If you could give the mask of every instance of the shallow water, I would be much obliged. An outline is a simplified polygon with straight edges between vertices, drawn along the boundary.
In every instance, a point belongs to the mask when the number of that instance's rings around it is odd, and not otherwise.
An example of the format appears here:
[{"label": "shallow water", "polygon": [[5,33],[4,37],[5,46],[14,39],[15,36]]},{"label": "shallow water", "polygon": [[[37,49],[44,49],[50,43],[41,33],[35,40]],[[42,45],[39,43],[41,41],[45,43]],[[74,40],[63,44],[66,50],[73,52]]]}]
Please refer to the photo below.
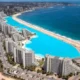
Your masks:
[{"label": "shallow water", "polygon": [[19,23],[12,19],[12,17],[7,17],[6,19],[8,24],[12,25],[14,27],[18,26],[17,27],[16,29],[19,30],[20,28],[20,30],[24,28],[25,29],[27,29],[31,31],[31,32],[35,32],[37,34],[35,39],[34,37],[30,42],[29,44],[25,44],[25,47],[28,48],[32,49],[35,53],[36,54],[42,57],[46,55],[47,54],[49,54],[53,56],[66,57],[72,58],[79,57],[80,57],[80,55],[76,48],[75,48],[71,45],[64,42],[53,37],[47,35],[36,30],[30,28],[26,26]]}]

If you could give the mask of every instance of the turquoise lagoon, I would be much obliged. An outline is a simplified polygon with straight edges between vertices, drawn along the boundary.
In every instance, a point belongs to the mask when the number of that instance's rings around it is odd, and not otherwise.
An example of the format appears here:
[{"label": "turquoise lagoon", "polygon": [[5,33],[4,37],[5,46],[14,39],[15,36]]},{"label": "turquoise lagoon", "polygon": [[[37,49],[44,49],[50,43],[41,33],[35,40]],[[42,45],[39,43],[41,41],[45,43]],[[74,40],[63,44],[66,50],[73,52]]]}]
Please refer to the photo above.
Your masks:
[{"label": "turquoise lagoon", "polygon": [[10,16],[6,18],[8,24],[9,24],[14,27],[18,30],[27,29],[32,32],[36,33],[36,37],[31,40],[30,43],[26,44],[25,43],[25,47],[30,49],[34,51],[36,55],[38,55],[42,57],[43,57],[47,54],[54,56],[62,57],[66,57],[73,58],[80,57],[80,54],[76,48],[69,44],[67,44],[67,43],[57,39],[53,37],[47,35],[43,33],[28,27],[14,20],[12,20],[14,19]]}]

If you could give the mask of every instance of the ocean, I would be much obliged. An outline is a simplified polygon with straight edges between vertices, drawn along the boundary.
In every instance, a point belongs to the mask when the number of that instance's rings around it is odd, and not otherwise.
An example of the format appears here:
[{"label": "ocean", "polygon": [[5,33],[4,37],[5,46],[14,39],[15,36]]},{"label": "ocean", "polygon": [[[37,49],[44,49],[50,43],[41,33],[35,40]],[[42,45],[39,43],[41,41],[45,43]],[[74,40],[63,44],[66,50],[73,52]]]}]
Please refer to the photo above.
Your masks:
[{"label": "ocean", "polygon": [[56,7],[51,8],[53,7],[49,8],[45,8],[32,11],[33,12],[24,13],[20,16],[17,17],[19,18],[26,21],[39,26],[46,29],[51,31],[54,32],[61,34],[61,35],[69,37],[73,39],[80,40],[80,6],[54,6]]},{"label": "ocean", "polygon": [[[56,6],[52,8],[48,8],[38,9],[31,12],[21,14],[23,15],[21,15],[17,17],[32,24],[37,25],[43,28],[59,34],[73,39],[78,40],[80,39],[80,17],[79,19],[80,15],[80,7],[78,6]],[[73,58],[80,57],[80,53],[76,48],[71,45],[67,43],[50,36],[36,30],[30,28],[22,24],[17,22],[10,16],[6,18],[8,24],[12,25],[14,27],[18,30],[27,29],[32,32],[36,33],[36,37],[32,39],[31,40],[28,44],[25,44],[25,47],[29,49],[33,50],[36,55],[43,57],[47,54],[52,55],[50,56],[65,57]]]}]

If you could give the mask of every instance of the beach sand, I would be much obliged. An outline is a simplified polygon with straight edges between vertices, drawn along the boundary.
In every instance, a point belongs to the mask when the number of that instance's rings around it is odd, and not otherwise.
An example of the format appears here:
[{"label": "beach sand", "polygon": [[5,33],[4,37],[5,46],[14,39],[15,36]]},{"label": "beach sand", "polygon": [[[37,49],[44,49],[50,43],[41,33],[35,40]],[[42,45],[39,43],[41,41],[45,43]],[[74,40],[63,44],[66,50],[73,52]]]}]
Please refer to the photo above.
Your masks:
[{"label": "beach sand", "polygon": [[57,38],[58,39],[63,41],[72,45],[80,52],[80,41],[75,40],[68,38],[64,36],[62,36],[53,32],[49,31],[38,26],[36,26],[27,22],[22,20],[16,17],[18,16],[22,14],[23,13],[19,13],[12,16],[12,18],[16,21],[26,26],[34,29],[41,32],[53,37]]},{"label": "beach sand", "polygon": [[13,78],[12,78],[8,76],[6,76],[1,73],[0,74],[0,80],[4,79],[5,80],[18,80]]}]

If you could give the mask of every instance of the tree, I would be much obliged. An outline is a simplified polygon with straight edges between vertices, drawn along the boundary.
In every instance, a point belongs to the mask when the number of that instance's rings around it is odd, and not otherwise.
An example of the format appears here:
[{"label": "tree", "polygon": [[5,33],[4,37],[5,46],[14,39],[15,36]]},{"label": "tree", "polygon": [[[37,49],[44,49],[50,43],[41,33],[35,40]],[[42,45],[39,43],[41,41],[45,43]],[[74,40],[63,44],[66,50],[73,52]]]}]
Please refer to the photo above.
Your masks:
[{"label": "tree", "polygon": [[75,74],[71,73],[68,75],[70,77],[74,75]]},{"label": "tree", "polygon": [[34,65],[30,65],[32,66],[26,66],[26,69],[31,71],[35,71],[36,66]]},{"label": "tree", "polygon": [[64,76],[63,74],[62,78],[66,80],[68,80],[68,76]]},{"label": "tree", "polygon": [[6,50],[5,43],[5,41],[3,41],[3,46],[5,51]]},{"label": "tree", "polygon": [[4,71],[3,70],[3,65],[1,59],[0,61],[0,72]]},{"label": "tree", "polygon": [[7,53],[6,55],[7,59],[10,64],[15,65],[16,63],[14,61],[13,55],[11,53]]},{"label": "tree", "polygon": [[42,60],[37,61],[39,62],[39,66],[42,67],[44,63],[44,58],[42,58]]},{"label": "tree", "polygon": [[10,74],[10,69],[8,67],[7,73]]},{"label": "tree", "polygon": [[47,77],[48,75],[52,75],[54,73],[50,72],[48,72],[46,73]]},{"label": "tree", "polygon": [[46,74],[46,71],[44,70],[42,70],[42,74]]},{"label": "tree", "polygon": [[43,71],[38,69],[37,72],[37,73],[41,73]]},{"label": "tree", "polygon": [[77,76],[78,74],[79,76],[80,72],[77,72]]},{"label": "tree", "polygon": [[62,78],[68,80],[72,75],[73,77],[73,73],[70,73],[70,74],[66,76],[62,76]]}]

